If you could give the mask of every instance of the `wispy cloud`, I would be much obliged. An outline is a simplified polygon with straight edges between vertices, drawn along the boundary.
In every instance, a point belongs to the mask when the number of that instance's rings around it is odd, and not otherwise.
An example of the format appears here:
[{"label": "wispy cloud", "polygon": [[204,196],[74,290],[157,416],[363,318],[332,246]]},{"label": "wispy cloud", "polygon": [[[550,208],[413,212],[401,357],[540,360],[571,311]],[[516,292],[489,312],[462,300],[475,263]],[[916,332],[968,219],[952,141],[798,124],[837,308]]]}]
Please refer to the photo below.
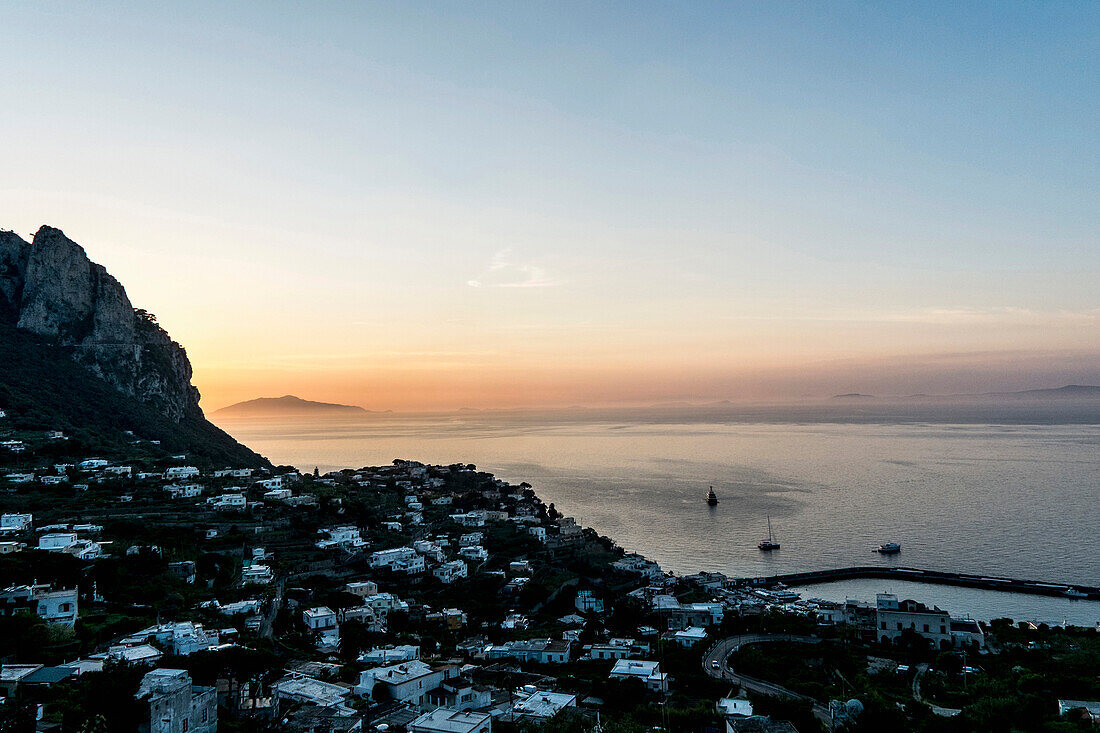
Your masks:
[{"label": "wispy cloud", "polygon": [[495,252],[484,270],[476,277],[467,281],[467,285],[474,288],[485,287],[508,288],[531,288],[552,287],[559,283],[543,266],[529,263],[518,263],[514,261],[512,248],[508,247]]}]

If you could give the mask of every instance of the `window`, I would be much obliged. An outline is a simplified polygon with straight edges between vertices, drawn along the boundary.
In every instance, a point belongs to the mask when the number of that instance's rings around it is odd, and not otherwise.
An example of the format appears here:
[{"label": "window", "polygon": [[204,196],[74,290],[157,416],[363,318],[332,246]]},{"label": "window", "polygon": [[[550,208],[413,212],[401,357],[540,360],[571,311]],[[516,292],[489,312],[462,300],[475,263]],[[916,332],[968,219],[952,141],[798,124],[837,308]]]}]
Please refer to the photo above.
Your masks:
[{"label": "window", "polygon": [[885,630],[887,628],[887,624],[886,621],[882,621],[881,624],[881,629]]},{"label": "window", "polygon": [[929,633],[930,629],[930,628],[928,624],[924,624],[923,626],[923,630],[925,633]]},{"label": "window", "polygon": [[903,625],[901,622],[897,622],[896,627],[897,625],[897,630],[899,631],[903,630]]}]

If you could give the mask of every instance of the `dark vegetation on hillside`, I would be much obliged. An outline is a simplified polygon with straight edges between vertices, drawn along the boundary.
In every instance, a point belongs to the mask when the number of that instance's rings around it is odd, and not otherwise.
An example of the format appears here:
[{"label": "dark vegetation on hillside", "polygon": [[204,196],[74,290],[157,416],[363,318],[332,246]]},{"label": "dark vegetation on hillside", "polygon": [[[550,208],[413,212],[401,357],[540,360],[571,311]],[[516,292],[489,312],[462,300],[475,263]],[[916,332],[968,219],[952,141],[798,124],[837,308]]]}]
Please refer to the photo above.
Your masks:
[{"label": "dark vegetation on hillside", "polygon": [[138,401],[123,394],[70,359],[64,348],[48,344],[40,337],[0,323],[0,408],[9,414],[5,426],[17,430],[63,430],[76,444],[83,443],[91,451],[119,448],[135,440],[124,431],[130,431],[139,438],[161,441],[161,445],[167,452],[183,452],[214,464],[245,466],[267,465],[267,461],[206,420],[200,412],[188,415],[178,424]]}]

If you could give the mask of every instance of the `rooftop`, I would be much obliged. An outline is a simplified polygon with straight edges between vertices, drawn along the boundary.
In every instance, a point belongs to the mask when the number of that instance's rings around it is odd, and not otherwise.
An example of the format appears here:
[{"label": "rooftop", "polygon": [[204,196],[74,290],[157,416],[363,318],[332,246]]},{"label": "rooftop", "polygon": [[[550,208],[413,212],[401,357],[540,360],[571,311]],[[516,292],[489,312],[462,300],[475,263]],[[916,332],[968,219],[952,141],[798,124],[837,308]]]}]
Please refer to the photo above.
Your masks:
[{"label": "rooftop", "polygon": [[490,714],[464,711],[455,711],[444,708],[439,708],[431,712],[424,713],[407,725],[410,730],[420,727],[428,728],[443,733],[468,733],[476,730],[490,718]]}]

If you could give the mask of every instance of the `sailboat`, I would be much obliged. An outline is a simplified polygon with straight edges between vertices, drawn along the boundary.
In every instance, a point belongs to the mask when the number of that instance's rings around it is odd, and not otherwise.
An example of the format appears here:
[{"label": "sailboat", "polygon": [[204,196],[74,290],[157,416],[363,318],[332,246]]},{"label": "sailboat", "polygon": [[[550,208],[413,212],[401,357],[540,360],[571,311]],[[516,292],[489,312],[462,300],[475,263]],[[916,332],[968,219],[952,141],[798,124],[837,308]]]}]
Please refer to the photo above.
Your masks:
[{"label": "sailboat", "polygon": [[780,544],[774,537],[770,519],[770,514],[768,517],[768,537],[760,541],[758,548],[763,551],[768,551],[778,549],[780,548]]},{"label": "sailboat", "polygon": [[706,496],[706,503],[710,506],[716,506],[719,502],[717,495],[714,491],[713,486],[711,486]]}]

